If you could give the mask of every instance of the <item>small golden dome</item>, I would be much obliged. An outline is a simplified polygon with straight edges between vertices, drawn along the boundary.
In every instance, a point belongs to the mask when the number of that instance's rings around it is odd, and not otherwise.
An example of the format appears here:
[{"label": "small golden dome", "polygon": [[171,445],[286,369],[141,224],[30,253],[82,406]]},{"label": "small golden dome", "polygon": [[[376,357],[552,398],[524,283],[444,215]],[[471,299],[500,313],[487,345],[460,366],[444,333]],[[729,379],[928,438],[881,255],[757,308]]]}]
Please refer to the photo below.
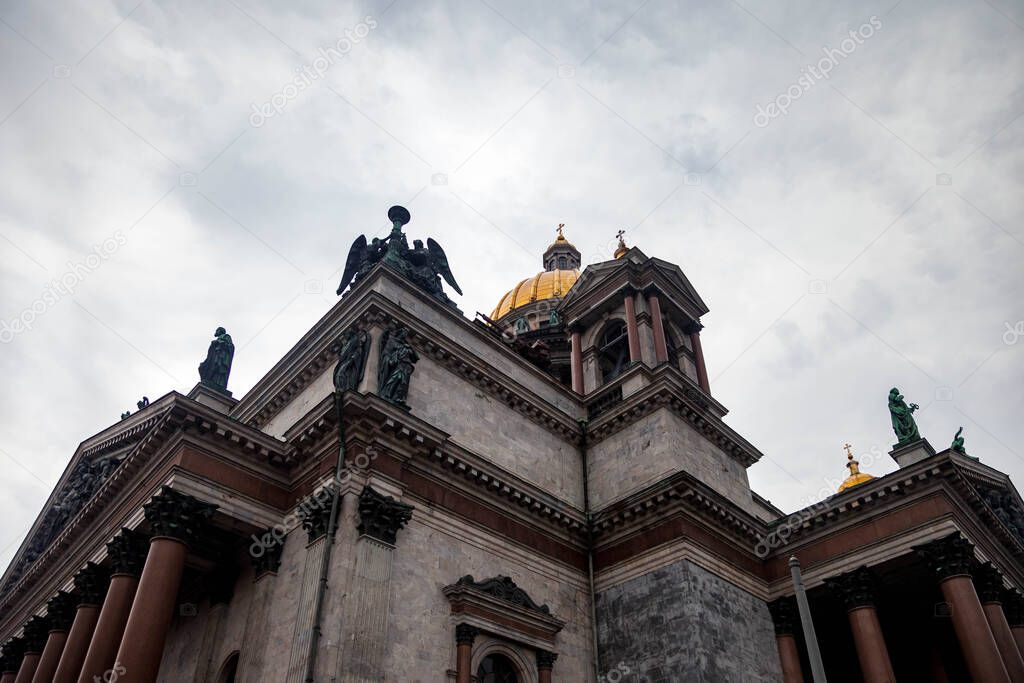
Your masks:
[{"label": "small golden dome", "polygon": [[848,461],[846,466],[850,471],[850,476],[845,479],[839,487],[837,492],[840,493],[851,488],[871,480],[876,477],[859,471],[859,462],[853,456],[851,449],[852,447],[849,443],[844,446],[847,452]]},{"label": "small golden dome", "polygon": [[[503,296],[490,316],[492,320],[497,320],[517,308],[537,301],[560,298],[566,294],[579,277],[578,269],[564,270],[555,269],[550,271],[543,271],[532,277],[524,279]],[[559,241],[567,242],[560,234]]]},{"label": "small golden dome", "polygon": [[628,252],[628,248],[624,241],[624,237],[625,231],[621,229],[617,234],[618,240],[618,244],[613,256],[616,259],[620,258]]}]

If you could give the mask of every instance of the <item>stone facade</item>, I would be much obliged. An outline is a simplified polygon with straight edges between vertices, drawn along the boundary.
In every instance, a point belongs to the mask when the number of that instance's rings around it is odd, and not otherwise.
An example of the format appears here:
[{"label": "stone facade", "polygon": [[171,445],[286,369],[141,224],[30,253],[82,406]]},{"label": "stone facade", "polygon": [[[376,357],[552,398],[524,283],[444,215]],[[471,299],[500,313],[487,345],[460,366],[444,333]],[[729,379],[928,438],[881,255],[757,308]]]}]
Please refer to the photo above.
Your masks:
[{"label": "stone facade", "polygon": [[772,622],[765,603],[690,561],[683,560],[603,591],[597,597],[599,659],[601,672],[629,672],[622,680],[635,680],[653,683],[672,683],[679,681],[698,683],[767,683],[781,680]]}]

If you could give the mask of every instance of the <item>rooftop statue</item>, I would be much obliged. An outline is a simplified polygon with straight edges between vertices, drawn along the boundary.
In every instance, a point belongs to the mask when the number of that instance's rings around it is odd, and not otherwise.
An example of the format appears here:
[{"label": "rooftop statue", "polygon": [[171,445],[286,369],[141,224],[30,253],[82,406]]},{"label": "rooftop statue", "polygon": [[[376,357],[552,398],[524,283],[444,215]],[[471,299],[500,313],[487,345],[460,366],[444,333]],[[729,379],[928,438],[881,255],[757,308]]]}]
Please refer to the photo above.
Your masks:
[{"label": "rooftop statue", "polygon": [[368,244],[365,235],[361,235],[353,242],[346,260],[345,268],[337,291],[339,295],[350,285],[366,275],[374,266],[383,261],[403,276],[442,302],[454,306],[443,290],[442,277],[454,291],[461,295],[462,291],[454,278],[444,251],[438,243],[428,237],[425,248],[421,240],[415,240],[411,249],[402,229],[411,219],[408,210],[400,206],[394,206],[387,212],[393,226],[389,235],[383,239],[374,238]]},{"label": "rooftop statue", "polygon": [[205,385],[227,394],[227,385],[235,349],[232,339],[223,327],[218,327],[215,332],[215,338],[209,345],[207,357],[199,366],[200,382]]},{"label": "rooftop statue", "polygon": [[920,434],[912,413],[920,407],[913,403],[907,404],[897,388],[891,388],[888,402],[893,428],[898,440],[898,445],[909,443],[921,439]]},{"label": "rooftop statue", "polygon": [[378,373],[378,395],[385,400],[408,409],[407,399],[410,379],[419,356],[408,341],[408,328],[401,327],[393,331],[385,332],[382,341]]}]

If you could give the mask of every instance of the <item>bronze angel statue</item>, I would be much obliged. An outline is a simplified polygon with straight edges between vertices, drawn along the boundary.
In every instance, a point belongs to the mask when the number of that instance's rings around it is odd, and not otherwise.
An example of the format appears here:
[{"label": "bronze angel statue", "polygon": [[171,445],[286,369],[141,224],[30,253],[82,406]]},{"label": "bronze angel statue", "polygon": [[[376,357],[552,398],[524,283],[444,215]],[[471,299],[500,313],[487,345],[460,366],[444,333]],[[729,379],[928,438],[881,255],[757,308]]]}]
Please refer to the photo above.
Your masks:
[{"label": "bronze angel statue", "polygon": [[421,240],[415,240],[411,249],[402,229],[410,220],[410,214],[404,207],[394,206],[387,212],[392,224],[391,234],[382,239],[375,238],[368,244],[365,235],[361,235],[352,243],[337,292],[339,296],[351,284],[364,276],[375,266],[382,261],[442,302],[454,305],[445,294],[441,282],[442,278],[456,292],[461,295],[462,291],[452,273],[445,252],[437,242],[428,237],[425,248]]}]

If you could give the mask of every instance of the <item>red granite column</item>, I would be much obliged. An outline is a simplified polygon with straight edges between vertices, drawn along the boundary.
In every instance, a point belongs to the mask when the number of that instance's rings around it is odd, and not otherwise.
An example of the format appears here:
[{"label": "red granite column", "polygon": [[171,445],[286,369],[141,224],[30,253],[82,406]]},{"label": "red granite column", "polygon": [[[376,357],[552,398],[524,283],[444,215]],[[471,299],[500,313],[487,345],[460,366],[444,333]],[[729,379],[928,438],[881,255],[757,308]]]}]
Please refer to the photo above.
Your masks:
[{"label": "red granite column", "polygon": [[581,332],[577,329],[571,332],[571,368],[572,388],[574,392],[582,395],[584,392],[583,369],[582,361]]},{"label": "red granite column", "polygon": [[656,293],[652,291],[647,294],[647,303],[651,318],[654,342],[656,361],[659,364],[669,361],[667,341],[660,305],[660,302]]},{"label": "red granite column", "polygon": [[552,671],[554,663],[558,656],[556,653],[541,650],[536,651],[536,659],[538,671],[538,683],[552,683]]},{"label": "red granite column", "polygon": [[33,677],[37,668],[48,637],[49,623],[47,619],[39,616],[33,616],[25,623],[23,634],[25,645],[25,653],[14,683],[31,683]]},{"label": "red granite column", "polygon": [[698,382],[699,386],[709,395],[711,394],[706,366],[701,344],[700,333],[702,326],[698,321],[693,321],[686,330],[690,338],[694,356]]},{"label": "red granite column", "polygon": [[969,573],[974,559],[973,545],[957,532],[914,549],[922,557],[939,580],[944,599],[950,606],[954,629],[972,680],[988,683],[1009,683],[1010,679]]},{"label": "red granite column", "polygon": [[1021,654],[1024,655],[1024,598],[1015,590],[1011,591],[1007,591],[1004,595],[1003,605],[1006,616],[1011,632]]},{"label": "red granite column", "polygon": [[795,599],[790,596],[781,598],[768,604],[769,611],[774,625],[776,640],[783,676],[783,683],[804,683],[801,664],[795,635],[799,619]]},{"label": "red granite column", "polygon": [[125,528],[106,545],[113,572],[84,661],[76,683],[93,683],[97,677],[102,681],[106,673],[114,669],[116,657],[138,585],[138,579],[148,548],[148,538],[139,532]]},{"label": "red granite column", "polygon": [[845,604],[863,678],[865,683],[895,683],[895,677],[882,631],[874,604],[874,577],[865,566],[831,579],[826,579],[826,586]]},{"label": "red granite column", "polygon": [[623,290],[627,334],[630,359],[631,364],[642,360],[639,339],[638,327],[635,308],[635,291],[630,288]]},{"label": "red granite column", "polygon": [[1002,576],[998,569],[989,562],[975,569],[974,581],[985,615],[1010,678],[1015,683],[1024,683],[1024,663],[1015,641],[1002,606],[1002,596],[1004,589]]},{"label": "red granite column", "polygon": [[51,683],[67,641],[75,604],[78,600],[72,595],[65,592],[60,592],[47,602],[47,617],[50,623],[50,629],[48,637],[35,672],[32,679],[32,683]]},{"label": "red granite column", "polygon": [[0,683],[14,683],[16,678],[17,672],[2,672],[2,675],[0,675]]},{"label": "red granite column", "polygon": [[106,586],[105,571],[97,565],[90,563],[78,572],[74,576],[75,592],[78,596],[78,603],[65,646],[53,678],[53,683],[76,683],[100,613],[100,605]]},{"label": "red granite column", "polygon": [[476,628],[467,624],[457,624],[456,629],[457,659],[456,664],[456,683],[469,683],[473,680],[472,663],[472,649],[473,643],[478,632]]},{"label": "red granite column", "polygon": [[205,521],[212,515],[214,507],[164,485],[160,492],[144,506],[146,519],[153,528],[154,533],[122,640],[115,661],[115,666],[122,670],[121,683],[156,683],[166,639],[173,617],[189,543],[195,539]]}]

